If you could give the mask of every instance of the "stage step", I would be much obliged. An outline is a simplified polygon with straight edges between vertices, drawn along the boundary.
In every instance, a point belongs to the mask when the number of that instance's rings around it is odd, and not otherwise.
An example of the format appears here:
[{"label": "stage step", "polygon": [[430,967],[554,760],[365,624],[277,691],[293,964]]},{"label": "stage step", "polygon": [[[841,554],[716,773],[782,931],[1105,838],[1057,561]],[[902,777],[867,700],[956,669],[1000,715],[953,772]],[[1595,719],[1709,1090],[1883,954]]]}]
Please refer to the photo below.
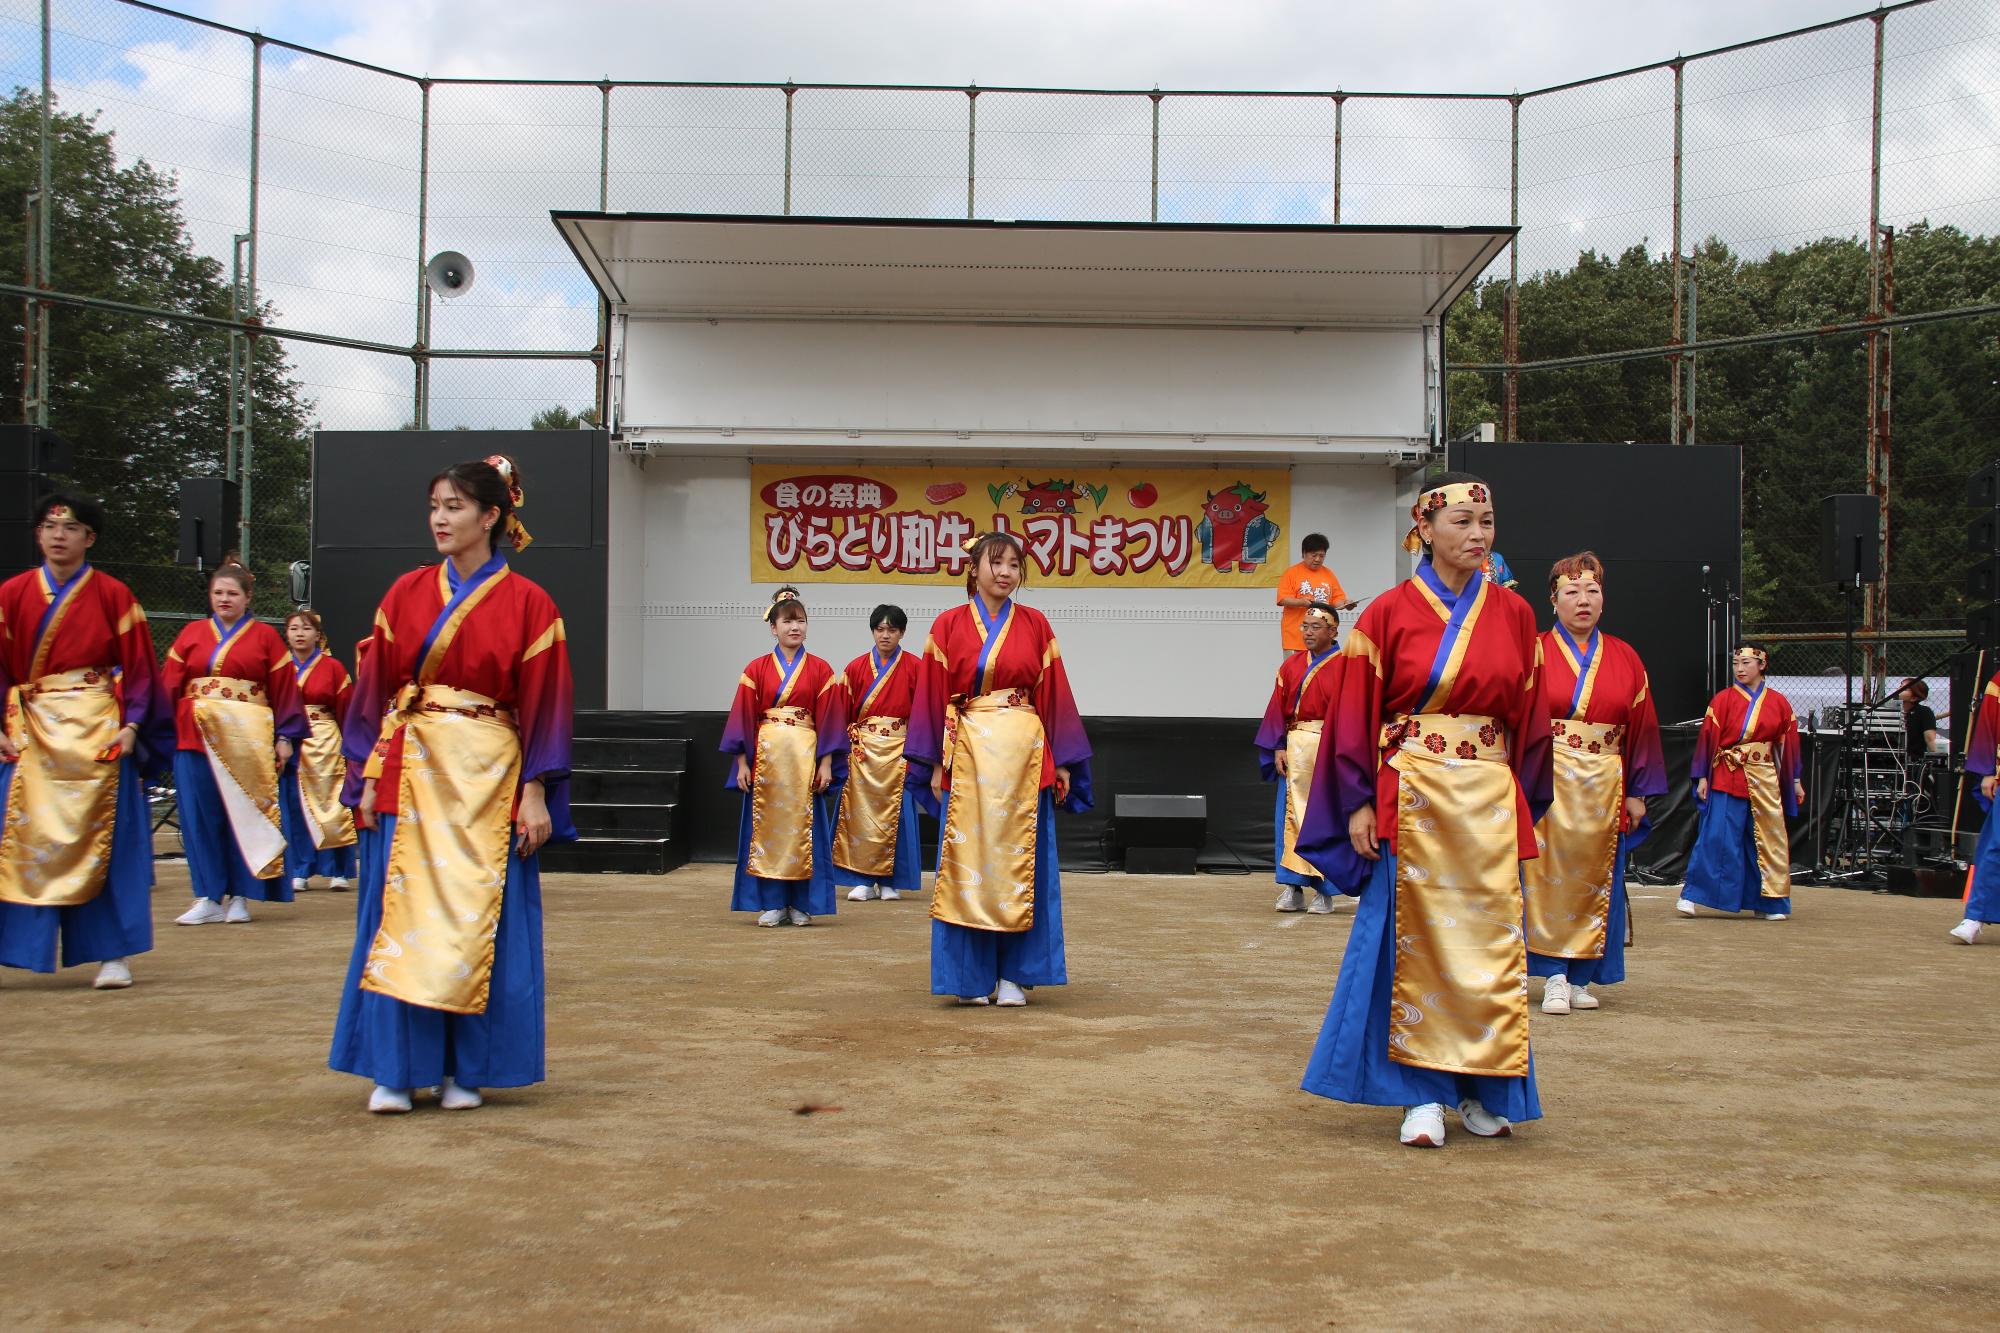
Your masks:
[{"label": "stage step", "polygon": [[682,789],[689,762],[689,739],[679,725],[658,714],[602,711],[577,713],[572,751],[571,814],[579,834],[577,842],[551,845],[543,854],[544,867],[557,872],[664,874],[688,861],[687,818]]}]

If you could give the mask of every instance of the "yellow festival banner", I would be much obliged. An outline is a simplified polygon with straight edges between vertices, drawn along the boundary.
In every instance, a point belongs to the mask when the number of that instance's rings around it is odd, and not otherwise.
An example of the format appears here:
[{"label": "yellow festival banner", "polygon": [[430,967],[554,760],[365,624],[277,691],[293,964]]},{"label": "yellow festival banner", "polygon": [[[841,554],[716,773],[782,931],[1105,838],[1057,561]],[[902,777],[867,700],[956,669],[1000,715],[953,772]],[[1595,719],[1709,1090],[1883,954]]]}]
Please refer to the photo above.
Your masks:
[{"label": "yellow festival banner", "polygon": [[1287,471],[1140,467],[1025,470],[984,466],[885,467],[836,472],[778,465],[751,465],[751,577],[754,582],[944,584],[962,581],[966,570],[965,541],[997,527],[1023,540],[1031,586],[1110,586],[1140,588],[1270,587],[1276,572],[1289,564],[1285,534],[1290,522],[1290,477]]}]

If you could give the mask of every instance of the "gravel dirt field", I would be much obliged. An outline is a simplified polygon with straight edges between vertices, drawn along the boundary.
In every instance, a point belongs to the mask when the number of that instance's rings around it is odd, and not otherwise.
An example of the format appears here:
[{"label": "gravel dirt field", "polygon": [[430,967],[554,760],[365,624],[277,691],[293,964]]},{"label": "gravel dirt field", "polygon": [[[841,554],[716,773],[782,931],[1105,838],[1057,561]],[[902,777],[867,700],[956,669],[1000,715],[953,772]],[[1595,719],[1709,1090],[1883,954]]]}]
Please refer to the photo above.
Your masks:
[{"label": "gravel dirt field", "polygon": [[1,975],[0,1327],[505,1326],[777,1329],[1107,1327],[1994,1328],[2000,1314],[2000,947],[1951,944],[1954,904],[1802,888],[1791,922],[1674,918],[1671,891],[1637,888],[1633,981],[1606,991],[1601,1011],[1533,1023],[1546,1118],[1496,1142],[1453,1132],[1443,1152],[1400,1148],[1396,1112],[1331,1104],[1296,1090],[1347,935],[1347,919],[1275,914],[1267,879],[1066,877],[1070,987],[1038,992],[1027,1010],[960,1009],[928,996],[926,904],[855,904],[809,929],[760,930],[726,911],[727,867],[692,867],[665,878],[548,877],[549,1082],[468,1112],[369,1117],[364,1084],[323,1063],[352,932],[354,897],[317,890],[244,926],[177,927],[186,871],[162,865],[156,945],[128,992],[91,992],[90,972]]}]

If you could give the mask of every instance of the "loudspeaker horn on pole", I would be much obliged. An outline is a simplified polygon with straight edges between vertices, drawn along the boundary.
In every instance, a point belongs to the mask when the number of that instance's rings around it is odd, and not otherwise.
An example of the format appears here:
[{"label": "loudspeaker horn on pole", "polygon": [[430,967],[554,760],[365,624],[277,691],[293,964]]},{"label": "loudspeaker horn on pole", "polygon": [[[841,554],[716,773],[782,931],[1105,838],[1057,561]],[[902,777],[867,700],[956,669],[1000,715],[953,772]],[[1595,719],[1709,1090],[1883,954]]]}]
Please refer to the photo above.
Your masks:
[{"label": "loudspeaker horn on pole", "polygon": [[449,299],[464,295],[473,287],[475,273],[474,264],[465,254],[455,251],[444,251],[436,255],[427,265],[425,271],[425,282],[430,291],[441,297]]}]

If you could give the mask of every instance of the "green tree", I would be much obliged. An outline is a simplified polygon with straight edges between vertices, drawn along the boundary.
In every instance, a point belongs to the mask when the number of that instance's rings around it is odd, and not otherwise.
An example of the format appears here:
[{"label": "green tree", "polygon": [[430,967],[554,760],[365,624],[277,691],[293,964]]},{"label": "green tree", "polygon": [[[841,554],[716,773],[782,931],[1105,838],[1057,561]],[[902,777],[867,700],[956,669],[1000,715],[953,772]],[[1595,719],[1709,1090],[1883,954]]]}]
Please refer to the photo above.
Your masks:
[{"label": "green tree", "polygon": [[592,405],[574,413],[558,403],[535,414],[530,423],[530,430],[543,431],[593,429],[599,424],[597,409]]},{"label": "green tree", "polygon": [[[168,614],[204,610],[201,588],[189,572],[176,567],[179,478],[223,472],[230,336],[220,330],[67,307],[52,307],[50,322],[50,425],[75,448],[75,470],[63,480],[102,498],[112,526],[93,555],[98,564],[130,584],[151,611]],[[171,178],[142,160],[120,165],[112,134],[98,128],[93,117],[58,112],[52,119],[51,281],[55,290],[223,318],[231,309],[229,281],[217,260],[194,253]],[[257,339],[252,360],[256,406],[251,481],[254,518],[250,558],[261,574],[257,609],[268,615],[286,606],[284,566],[309,554],[309,404],[293,379],[281,345]],[[38,182],[38,97],[18,88],[0,107],[0,201],[20,201]],[[21,418],[22,313],[19,303],[6,301],[0,338],[0,420]],[[24,271],[25,220],[20,207],[0,207],[0,271]]]}]

